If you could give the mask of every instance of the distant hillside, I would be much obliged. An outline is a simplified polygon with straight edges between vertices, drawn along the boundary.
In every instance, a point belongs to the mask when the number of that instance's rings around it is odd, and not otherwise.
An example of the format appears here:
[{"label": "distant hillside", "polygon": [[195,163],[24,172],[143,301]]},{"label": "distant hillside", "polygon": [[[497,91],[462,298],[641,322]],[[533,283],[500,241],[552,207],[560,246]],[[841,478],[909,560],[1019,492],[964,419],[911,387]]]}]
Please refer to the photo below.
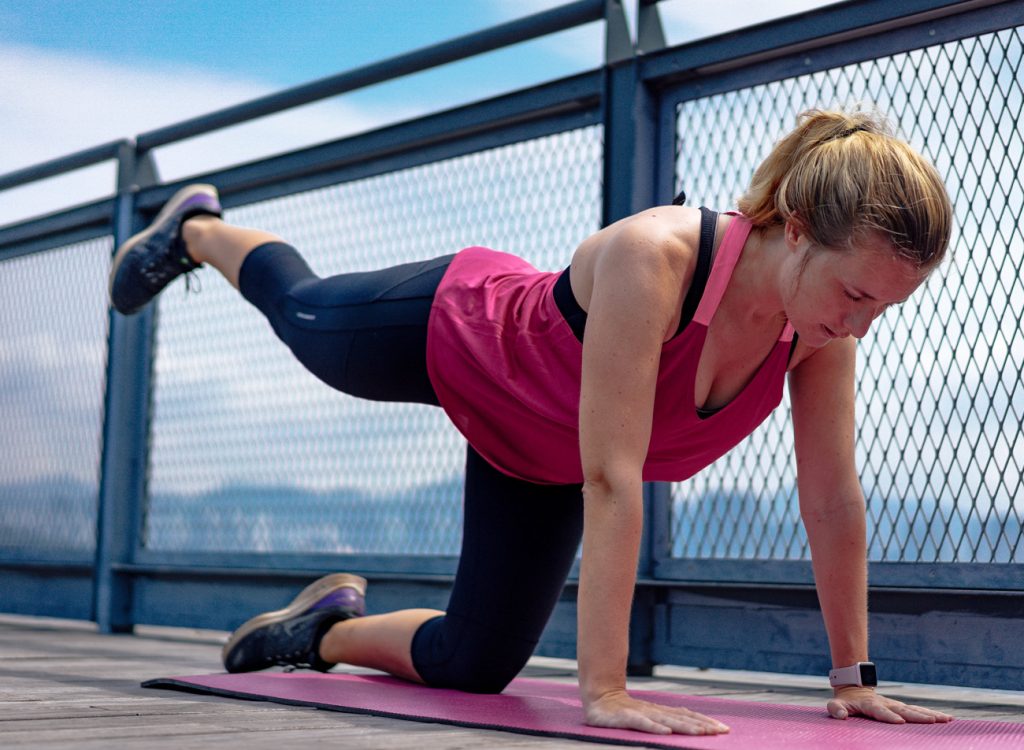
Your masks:
[{"label": "distant hillside", "polygon": [[[446,481],[378,494],[349,487],[317,492],[292,486],[254,486],[232,485],[197,495],[157,494],[151,498],[145,521],[147,547],[157,550],[411,554],[457,554],[461,538],[462,479],[454,476]],[[1017,510],[979,518],[929,498],[905,502],[903,512],[896,512],[899,503],[872,497],[868,505],[879,520],[869,523],[871,560],[1024,562],[1024,525]],[[806,543],[791,490],[785,487],[768,499],[746,492],[675,501],[673,556],[701,559],[802,559]],[[50,479],[0,486],[0,549],[90,550],[95,544],[96,486],[65,478]]]},{"label": "distant hillside", "polygon": [[196,496],[154,495],[147,518],[147,546],[156,549],[181,549],[211,551],[367,552],[386,554],[456,554],[461,540],[462,478],[453,478],[448,481],[402,490],[398,496],[384,495],[348,488],[325,491],[310,491],[288,486],[272,487],[230,486]]},{"label": "distant hillside", "polygon": [[88,551],[95,547],[96,530],[97,486],[65,477],[54,477],[28,482],[22,482],[0,486],[0,549],[34,549]]}]

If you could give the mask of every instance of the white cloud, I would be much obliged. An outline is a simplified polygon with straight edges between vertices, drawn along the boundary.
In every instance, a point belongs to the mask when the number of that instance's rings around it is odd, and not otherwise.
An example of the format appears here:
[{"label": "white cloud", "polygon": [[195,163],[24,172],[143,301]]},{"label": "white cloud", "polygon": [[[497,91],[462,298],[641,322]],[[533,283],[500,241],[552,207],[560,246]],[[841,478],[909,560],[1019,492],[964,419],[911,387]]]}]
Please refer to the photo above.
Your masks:
[{"label": "white cloud", "polygon": [[[754,4],[746,0],[719,0],[713,3],[699,3],[692,0],[665,0],[656,5],[669,44],[674,45],[818,8],[831,3],[814,0],[772,0]],[[603,54],[604,38],[604,24],[590,25],[547,38],[543,43],[548,49],[573,62],[588,65],[598,65]],[[491,5],[500,11],[502,15],[516,18],[547,10],[564,4],[564,0],[490,0]],[[626,6],[628,23],[635,26],[635,19],[631,17],[632,4],[627,2]]]},{"label": "white cloud", "polygon": [[691,0],[667,0],[657,5],[670,44],[676,44],[753,25],[773,19],[787,16],[832,4],[818,0],[772,0],[768,2],[752,3],[747,0],[718,0],[713,3],[696,3]]},{"label": "white cloud", "polygon": [[[4,124],[4,147],[0,152],[0,174],[113,140],[126,137],[271,93],[277,88],[243,77],[174,65],[141,67],[77,54],[48,51],[31,47],[0,44],[0,119]],[[373,111],[335,100],[304,107],[157,151],[156,156],[162,178],[170,179],[340,137],[404,115],[401,111]],[[85,170],[38,185],[5,192],[0,200],[0,224],[108,195],[113,191],[113,166]]]}]

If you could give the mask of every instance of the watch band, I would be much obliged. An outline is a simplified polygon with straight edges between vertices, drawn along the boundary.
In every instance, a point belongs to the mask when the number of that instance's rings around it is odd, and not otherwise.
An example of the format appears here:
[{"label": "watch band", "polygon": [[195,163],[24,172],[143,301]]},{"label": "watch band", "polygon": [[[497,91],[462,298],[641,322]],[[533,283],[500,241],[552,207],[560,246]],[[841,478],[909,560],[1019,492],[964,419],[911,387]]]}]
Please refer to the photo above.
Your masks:
[{"label": "watch band", "polygon": [[859,662],[854,665],[832,669],[829,673],[829,679],[831,687],[850,686],[858,686],[873,687],[877,686],[877,672],[874,662]]}]

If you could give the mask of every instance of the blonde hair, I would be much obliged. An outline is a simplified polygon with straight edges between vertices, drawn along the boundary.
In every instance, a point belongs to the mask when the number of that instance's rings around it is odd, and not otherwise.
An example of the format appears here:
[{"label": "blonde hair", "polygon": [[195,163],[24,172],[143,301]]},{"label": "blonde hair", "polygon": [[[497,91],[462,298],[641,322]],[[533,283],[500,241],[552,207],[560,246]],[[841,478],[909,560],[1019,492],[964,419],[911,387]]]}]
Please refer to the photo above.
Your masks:
[{"label": "blonde hair", "polygon": [[931,164],[904,142],[896,138],[882,116],[862,111],[846,112],[811,110],[799,115],[797,128],[783,138],[756,170],[746,193],[738,200],[738,208],[758,229],[794,221],[815,244],[829,248],[849,248],[865,242],[872,234],[882,233],[900,256],[916,264],[924,272],[940,264],[948,246],[952,223],[952,206],[941,177]]}]

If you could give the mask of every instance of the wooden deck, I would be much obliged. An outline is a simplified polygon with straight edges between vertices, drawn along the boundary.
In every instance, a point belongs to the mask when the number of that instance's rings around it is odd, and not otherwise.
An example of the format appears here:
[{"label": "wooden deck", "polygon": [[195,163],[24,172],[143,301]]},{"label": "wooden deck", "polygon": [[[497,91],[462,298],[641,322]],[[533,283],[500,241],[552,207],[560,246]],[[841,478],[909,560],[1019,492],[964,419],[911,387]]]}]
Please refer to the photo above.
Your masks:
[{"label": "wooden deck", "polygon": [[[206,631],[140,627],[135,635],[100,635],[91,623],[0,615],[0,748],[62,748],[115,750],[137,748],[252,750],[315,746],[392,750],[456,750],[482,747],[562,750],[613,746],[436,725],[140,688],[140,682],[155,677],[220,671],[219,648],[226,634]],[[635,680],[635,687],[740,699],[824,706],[827,693],[823,679],[663,667],[654,678]],[[946,710],[962,717],[1024,722],[1024,693],[886,684],[886,693]],[[570,682],[576,680],[572,661],[535,659],[527,669],[528,676]]]}]

